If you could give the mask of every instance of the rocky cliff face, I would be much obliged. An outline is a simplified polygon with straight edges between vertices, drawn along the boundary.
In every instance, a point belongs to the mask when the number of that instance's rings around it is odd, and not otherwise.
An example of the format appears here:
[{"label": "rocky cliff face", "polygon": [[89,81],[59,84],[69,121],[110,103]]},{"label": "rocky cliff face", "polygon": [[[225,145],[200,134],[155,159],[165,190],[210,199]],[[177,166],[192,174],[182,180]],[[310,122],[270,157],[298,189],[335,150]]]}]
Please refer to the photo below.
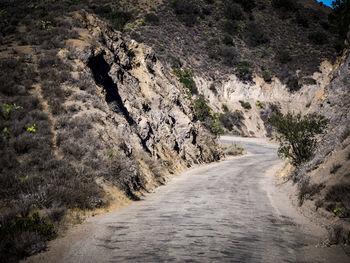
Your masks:
[{"label": "rocky cliff face", "polygon": [[[172,173],[194,164],[218,160],[221,156],[220,148],[212,135],[202,128],[199,122],[194,122],[191,102],[187,97],[182,87],[173,76],[166,72],[151,49],[134,41],[125,41],[120,33],[114,31],[93,15],[85,12],[76,13],[76,19],[80,20],[84,28],[77,29],[79,35],[78,39],[67,41],[67,50],[60,50],[60,56],[65,63],[71,64],[73,69],[72,75],[77,77],[77,81],[83,81],[91,85],[88,89],[96,94],[91,94],[96,102],[100,107],[92,109],[83,104],[75,115],[98,119],[98,123],[94,124],[93,128],[101,140],[106,144],[104,149],[113,149],[122,155],[135,160],[139,165],[141,179],[145,181],[145,188],[163,182],[164,178],[159,168],[157,172],[149,166],[162,166],[162,170]],[[86,92],[80,90],[74,95],[79,96],[86,96]],[[66,104],[77,105],[74,101],[67,101]],[[132,187],[132,191],[139,189]]]},{"label": "rocky cliff face", "polygon": [[[263,137],[271,135],[272,130],[267,121],[268,118],[274,110],[279,110],[284,113],[289,112],[302,113],[306,113],[310,111],[313,104],[320,99],[320,95],[330,80],[329,75],[333,71],[333,66],[329,61],[325,60],[319,67],[319,71],[306,78],[314,79],[314,84],[302,85],[299,91],[290,92],[287,86],[280,81],[276,76],[271,81],[267,82],[262,78],[257,75],[254,76],[253,82],[244,82],[238,79],[237,75],[230,75],[224,80],[215,83],[202,77],[196,77],[196,81],[200,92],[208,99],[213,108],[217,111],[222,111],[222,105],[225,104],[231,112],[240,115],[241,117],[239,122],[233,122],[235,129],[241,134],[247,136],[252,136]],[[245,106],[244,102],[250,106]]]},{"label": "rocky cliff face", "polygon": [[318,147],[313,158],[309,161],[291,173],[291,178],[298,183],[299,189],[299,201],[307,207],[313,212],[321,215],[333,221],[330,225],[329,221],[324,222],[330,230],[330,241],[337,243],[348,243],[350,239],[350,227],[348,219],[350,215],[350,117],[350,54],[347,49],[334,67],[334,70],[329,74],[330,82],[324,88],[319,90],[310,109],[310,113],[316,113],[325,116],[329,121],[327,131],[319,140]]}]

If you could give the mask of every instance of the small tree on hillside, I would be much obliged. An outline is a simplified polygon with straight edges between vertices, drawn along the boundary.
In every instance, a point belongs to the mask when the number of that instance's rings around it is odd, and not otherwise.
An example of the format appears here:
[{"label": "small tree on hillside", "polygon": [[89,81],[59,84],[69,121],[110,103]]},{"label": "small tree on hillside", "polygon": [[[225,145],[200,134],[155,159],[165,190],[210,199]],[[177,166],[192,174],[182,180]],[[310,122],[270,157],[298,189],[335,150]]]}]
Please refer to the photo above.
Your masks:
[{"label": "small tree on hillside", "polygon": [[279,157],[290,158],[293,164],[297,166],[303,162],[308,160],[313,154],[317,144],[316,135],[323,133],[328,122],[329,121],[322,116],[313,114],[313,115],[300,116],[301,114],[294,115],[290,113],[285,115],[278,113],[269,118],[269,122],[276,130],[280,134],[274,138],[281,144],[278,150]]}]

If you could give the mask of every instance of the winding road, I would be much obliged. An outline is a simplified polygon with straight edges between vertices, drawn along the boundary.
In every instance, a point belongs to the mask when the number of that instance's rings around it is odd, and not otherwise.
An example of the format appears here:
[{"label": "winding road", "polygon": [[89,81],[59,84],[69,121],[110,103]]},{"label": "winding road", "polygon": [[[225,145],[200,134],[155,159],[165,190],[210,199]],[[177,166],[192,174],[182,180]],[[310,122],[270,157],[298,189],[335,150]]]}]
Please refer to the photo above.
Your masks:
[{"label": "winding road", "polygon": [[[55,253],[55,261],[80,263],[99,262],[202,262],[347,262],[348,256],[336,258],[336,254],[314,246],[320,241],[321,230],[303,223],[303,219],[291,216],[296,213],[284,193],[278,192],[273,176],[265,172],[273,166],[282,162],[276,155],[277,146],[260,139],[251,139],[231,137],[221,137],[221,143],[228,144],[235,142],[245,147],[249,154],[240,157],[230,158],[221,162],[190,169],[180,176],[174,178],[141,201],[132,204],[118,211],[91,218],[85,223],[78,237],[61,252],[49,251],[48,254]],[[31,258],[29,262],[48,262],[46,253]]]}]

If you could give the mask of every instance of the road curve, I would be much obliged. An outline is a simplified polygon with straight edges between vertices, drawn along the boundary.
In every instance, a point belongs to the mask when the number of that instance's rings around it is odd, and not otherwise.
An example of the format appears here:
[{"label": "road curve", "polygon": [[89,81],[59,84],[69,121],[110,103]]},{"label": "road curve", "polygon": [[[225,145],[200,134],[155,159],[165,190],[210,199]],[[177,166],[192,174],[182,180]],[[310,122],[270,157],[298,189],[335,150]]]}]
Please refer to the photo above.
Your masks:
[{"label": "road curve", "polygon": [[[249,152],[245,156],[233,158],[217,163],[190,169],[182,175],[171,180],[166,186],[162,186],[142,200],[120,210],[90,219],[85,223],[85,227],[78,238],[56,256],[55,261],[79,263],[100,262],[201,262],[328,262],[332,262],[313,249],[318,241],[317,235],[306,234],[305,230],[293,219],[282,215],[271,202],[266,186],[273,183],[264,173],[272,166],[280,162],[276,154],[276,146],[257,139],[223,137],[220,141],[224,144],[230,144],[235,140]],[[31,262],[45,262],[45,253],[32,259]]]}]

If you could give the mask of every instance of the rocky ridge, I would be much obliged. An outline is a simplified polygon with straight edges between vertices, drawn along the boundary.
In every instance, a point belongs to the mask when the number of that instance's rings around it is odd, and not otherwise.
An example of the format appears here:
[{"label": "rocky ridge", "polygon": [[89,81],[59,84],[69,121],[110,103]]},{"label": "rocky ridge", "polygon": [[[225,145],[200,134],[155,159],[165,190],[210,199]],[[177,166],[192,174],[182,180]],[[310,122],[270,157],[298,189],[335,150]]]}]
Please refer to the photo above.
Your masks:
[{"label": "rocky ridge", "polygon": [[[82,108],[75,114],[88,117],[97,118],[99,122],[92,126],[106,145],[102,148],[115,149],[127,158],[135,159],[139,164],[140,177],[135,179],[125,177],[128,192],[135,193],[140,187],[149,189],[160,183],[164,182],[165,171],[173,173],[197,163],[208,162],[219,159],[222,155],[215,138],[202,128],[199,122],[193,123],[193,113],[190,100],[185,95],[182,87],[174,77],[165,72],[163,67],[151,49],[134,41],[125,41],[120,33],[113,30],[95,16],[86,12],[75,13],[76,18],[80,20],[85,28],[78,29],[79,39],[67,40],[67,49],[59,51],[60,56],[65,63],[71,63],[73,69],[72,74],[94,86],[101,108],[97,109]],[[134,185],[129,181],[144,182],[140,185]],[[67,105],[78,105],[73,101],[66,101]]]}]

